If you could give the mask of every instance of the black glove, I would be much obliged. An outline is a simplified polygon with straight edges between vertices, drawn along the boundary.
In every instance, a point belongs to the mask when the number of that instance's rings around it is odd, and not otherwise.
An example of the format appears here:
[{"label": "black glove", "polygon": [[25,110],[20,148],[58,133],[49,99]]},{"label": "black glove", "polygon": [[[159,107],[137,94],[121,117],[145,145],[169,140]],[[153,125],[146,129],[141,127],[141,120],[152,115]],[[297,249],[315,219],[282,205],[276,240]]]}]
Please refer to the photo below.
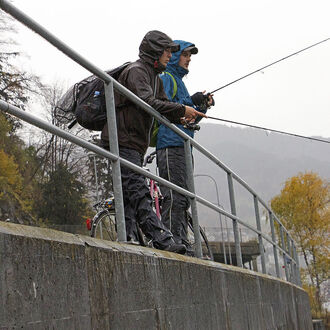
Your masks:
[{"label": "black glove", "polygon": [[202,103],[200,104],[199,109],[202,111],[209,109],[210,107],[215,105],[215,102],[211,94],[209,92],[208,94],[204,95],[204,99]]},{"label": "black glove", "polygon": [[199,106],[203,103],[205,99],[205,95],[201,92],[198,92],[194,94],[191,97],[191,98],[195,106]]},{"label": "black glove", "polygon": [[[213,96],[211,96],[212,101],[211,104],[208,105],[213,106],[215,105],[215,102]],[[208,96],[210,94],[207,94],[207,98]]]}]

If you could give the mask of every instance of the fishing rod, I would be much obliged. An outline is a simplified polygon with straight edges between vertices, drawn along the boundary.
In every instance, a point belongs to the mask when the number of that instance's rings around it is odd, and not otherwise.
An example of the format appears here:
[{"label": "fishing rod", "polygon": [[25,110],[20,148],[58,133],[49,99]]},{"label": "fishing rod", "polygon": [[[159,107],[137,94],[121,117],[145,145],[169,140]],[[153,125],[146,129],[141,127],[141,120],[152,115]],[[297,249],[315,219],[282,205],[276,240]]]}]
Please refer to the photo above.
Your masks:
[{"label": "fishing rod", "polygon": [[[306,50],[316,46],[329,40],[330,40],[330,38],[327,38],[323,40],[302,49],[284,57],[258,69],[243,76],[218,88],[206,94],[207,98],[210,95],[245,78],[254,74],[286,59],[293,56],[298,54]],[[243,123],[227,120],[219,118],[207,116],[207,118],[213,119],[216,120],[235,124],[243,126],[247,126],[253,128],[260,129],[277,133],[294,136],[296,137],[303,138],[320,142],[326,143],[330,143],[330,141],[325,140],[311,137],[304,136],[292,133],[267,128]]]},{"label": "fishing rod", "polygon": [[208,116],[207,117],[207,118],[221,121],[235,124],[239,125],[246,126],[253,128],[261,129],[267,131],[294,136],[296,137],[308,139],[320,142],[329,143],[330,143],[330,139],[329,141],[321,139],[305,136],[300,135],[292,133],[267,128],[253,125],[242,123],[234,121],[227,120],[219,118]]},{"label": "fishing rod", "polygon": [[207,94],[212,94],[222,89],[239,81],[258,72],[275,64],[288,58],[298,54],[306,50],[316,46],[329,40],[330,40],[330,38],[328,38],[321,41],[307,47],[291,54],[282,58],[267,65],[263,67],[245,75],[237,79],[218,88]]}]

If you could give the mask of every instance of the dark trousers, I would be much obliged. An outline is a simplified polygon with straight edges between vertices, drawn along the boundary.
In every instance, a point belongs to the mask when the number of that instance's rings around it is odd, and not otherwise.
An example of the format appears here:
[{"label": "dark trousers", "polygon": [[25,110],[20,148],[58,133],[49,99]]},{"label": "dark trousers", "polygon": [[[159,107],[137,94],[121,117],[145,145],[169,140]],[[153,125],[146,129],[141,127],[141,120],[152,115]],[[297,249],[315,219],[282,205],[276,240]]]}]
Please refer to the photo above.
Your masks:
[{"label": "dark trousers", "polygon": [[[151,239],[155,248],[163,248],[170,244],[171,238],[173,237],[171,233],[158,218],[152,207],[152,200],[148,186],[147,186],[145,177],[126,167],[121,166],[121,174],[123,194],[127,237],[128,240],[132,239],[136,239],[136,223],[138,223],[143,232],[150,241]],[[120,147],[120,157],[125,159],[141,167],[143,160],[143,155],[136,151],[136,150]]]},{"label": "dark trousers", "polygon": [[[161,192],[163,196],[162,209],[162,221],[165,225],[172,232],[174,239],[177,243],[187,243],[187,217],[186,213],[190,205],[190,199],[186,196],[179,193],[164,186],[161,186]],[[171,147],[169,148],[161,149],[157,150],[157,164],[159,171],[159,176],[187,190],[187,180],[184,147]]]}]

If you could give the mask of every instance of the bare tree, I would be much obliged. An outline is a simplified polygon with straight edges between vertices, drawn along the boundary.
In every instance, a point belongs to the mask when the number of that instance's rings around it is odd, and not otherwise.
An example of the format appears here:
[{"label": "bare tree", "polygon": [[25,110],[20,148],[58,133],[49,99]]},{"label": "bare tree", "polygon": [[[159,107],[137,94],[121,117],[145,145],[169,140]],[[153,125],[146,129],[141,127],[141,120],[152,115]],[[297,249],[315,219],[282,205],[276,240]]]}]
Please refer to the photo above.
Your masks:
[{"label": "bare tree", "polygon": [[[18,49],[18,44],[14,41],[13,36],[16,31],[13,20],[8,15],[1,11],[0,12],[0,43],[1,47],[0,54],[0,99],[10,103],[24,110],[28,101],[32,94],[38,94],[42,86],[39,77],[31,73],[19,69],[14,63],[16,58],[23,55]],[[13,125],[14,123],[12,130],[15,131],[20,125],[18,120],[8,115],[7,118]]]}]

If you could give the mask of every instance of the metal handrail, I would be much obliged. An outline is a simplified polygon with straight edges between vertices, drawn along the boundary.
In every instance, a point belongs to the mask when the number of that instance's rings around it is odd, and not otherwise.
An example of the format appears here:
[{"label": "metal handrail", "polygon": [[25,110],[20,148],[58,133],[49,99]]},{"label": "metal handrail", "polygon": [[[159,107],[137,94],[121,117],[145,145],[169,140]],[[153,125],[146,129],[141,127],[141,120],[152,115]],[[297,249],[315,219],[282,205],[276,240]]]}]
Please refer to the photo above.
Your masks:
[{"label": "metal handrail", "polygon": [[83,139],[54,125],[47,122],[32,114],[22,110],[17,107],[0,100],[0,110],[4,111],[21,119],[48,132],[58,136],[99,155],[108,158],[113,161],[118,159],[122,165],[131,169],[136,172],[156,181],[180,193],[192,198],[196,198],[197,201],[221,214],[239,222],[242,225],[260,235],[270,243],[276,245],[278,250],[287,256],[288,259],[296,263],[296,261],[284,250],[273,241],[270,237],[238,217],[226,211],[220,207],[195,194],[176,185],[124,159],[117,156],[109,151]]},{"label": "metal handrail", "polygon": [[[249,192],[254,197],[256,208],[258,201],[265,207],[273,218],[279,224],[281,233],[285,232],[288,242],[291,241],[293,251],[296,251],[294,241],[285,227],[268,206],[247,183],[216,157],[202,146],[162,116],[150,106],[103,71],[87,60],[48,31],[9,2],[5,0],[0,0],[0,7],[19,21],[38,34],[49,42],[73,60],[104,81],[107,87],[111,86],[110,91],[114,88],[129,99],[166,126],[182,137],[185,142],[185,149],[188,150],[193,146],[227,173],[229,181],[234,179]],[[195,194],[193,186],[193,181],[189,184],[191,192],[169,182],[125,160],[120,158],[117,152],[115,154],[107,151],[37,118],[5,102],[0,101],[0,109],[8,112],[30,123],[66,139],[98,154],[108,158],[114,162],[117,162],[137,172],[157,181],[166,186],[192,199],[192,206],[197,201],[214,210],[232,219],[234,225],[238,223],[248,228],[257,234],[261,238],[260,245],[262,248],[262,237],[274,246],[274,254],[276,249],[282,253],[283,257],[288,259],[298,267],[299,261],[294,259],[296,256],[290,256],[290,245],[287,253],[283,239],[281,248],[273,239],[262,233],[261,229],[255,228],[242,220],[236,216],[236,210],[232,206],[232,213],[229,213],[212,203]],[[193,206],[193,212],[194,230],[197,243],[197,255],[201,256],[200,240],[198,226],[197,210]],[[241,256],[239,243],[235,237],[236,250],[238,261]],[[296,283],[300,284],[299,272],[298,268],[297,273]],[[235,204],[233,189],[232,192],[233,204]],[[106,94],[107,104],[111,104]],[[113,115],[115,110],[111,109]],[[189,157],[186,151],[186,157]],[[262,271],[265,272],[264,266]]]}]

